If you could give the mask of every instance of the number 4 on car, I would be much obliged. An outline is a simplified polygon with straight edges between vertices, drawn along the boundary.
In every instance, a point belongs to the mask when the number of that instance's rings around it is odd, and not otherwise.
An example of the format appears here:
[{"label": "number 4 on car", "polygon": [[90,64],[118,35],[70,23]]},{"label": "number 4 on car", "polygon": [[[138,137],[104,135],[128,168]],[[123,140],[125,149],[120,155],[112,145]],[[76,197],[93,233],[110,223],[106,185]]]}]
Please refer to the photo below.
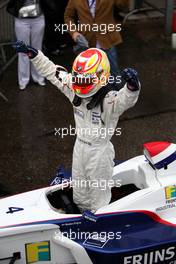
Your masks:
[{"label": "number 4 on car", "polygon": [[13,207],[9,207],[7,212],[6,213],[8,214],[12,214],[17,212],[25,210],[23,209],[25,208]]}]

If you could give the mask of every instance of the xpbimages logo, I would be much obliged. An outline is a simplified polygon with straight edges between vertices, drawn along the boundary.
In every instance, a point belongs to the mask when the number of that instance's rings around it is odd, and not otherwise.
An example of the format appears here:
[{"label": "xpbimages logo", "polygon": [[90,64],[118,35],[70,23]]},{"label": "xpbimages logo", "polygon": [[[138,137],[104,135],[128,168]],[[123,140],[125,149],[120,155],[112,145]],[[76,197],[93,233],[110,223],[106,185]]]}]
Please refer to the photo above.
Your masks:
[{"label": "xpbimages logo", "polygon": [[112,137],[113,135],[117,136],[121,136],[122,133],[121,128],[110,128],[100,127],[95,127],[87,128],[89,127],[83,128],[78,128],[72,127],[70,124],[69,128],[55,128],[54,131],[54,135],[57,136],[61,137],[62,139],[67,136],[75,136],[77,135],[79,137],[85,136],[98,137],[104,139],[108,136]]},{"label": "xpbimages logo", "polygon": [[77,23],[79,24],[72,23],[70,20],[69,24],[55,24],[55,31],[61,32],[61,34],[63,34],[69,30],[69,31],[73,32],[77,31],[81,33],[82,32],[97,32],[103,35],[107,34],[109,32],[118,32],[122,30],[122,24],[107,24],[103,23],[99,24],[93,23],[94,24]]},{"label": "xpbimages logo", "polygon": [[[78,227],[77,231],[75,231],[70,228],[68,231],[60,232],[56,232],[55,235],[56,238],[63,239],[64,241],[65,237],[70,239],[73,240],[83,240],[88,243],[88,240],[97,241],[98,241],[104,244],[110,240],[118,240],[122,239],[122,232],[119,231],[115,232],[104,232],[106,231],[99,232],[95,232],[81,231]],[[93,246],[93,241],[92,244]]]}]

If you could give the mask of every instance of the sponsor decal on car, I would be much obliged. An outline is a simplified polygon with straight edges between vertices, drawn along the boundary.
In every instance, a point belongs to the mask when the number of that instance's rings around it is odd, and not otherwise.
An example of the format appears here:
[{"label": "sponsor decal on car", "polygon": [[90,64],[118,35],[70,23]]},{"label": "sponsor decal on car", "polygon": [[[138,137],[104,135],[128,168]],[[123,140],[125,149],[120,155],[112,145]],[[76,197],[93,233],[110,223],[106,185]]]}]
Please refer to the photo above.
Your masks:
[{"label": "sponsor decal on car", "polygon": [[176,207],[176,204],[166,204],[166,205],[156,208],[156,210],[157,212],[169,209],[174,208]]},{"label": "sponsor decal on car", "polygon": [[130,256],[128,256],[124,257],[123,262],[123,264],[154,264],[152,263],[161,264],[159,263],[166,264],[175,264],[176,262],[176,248],[175,246],[171,246],[167,248],[161,248],[157,250],[153,250],[149,252],[142,253]]},{"label": "sponsor decal on car", "polygon": [[173,199],[171,198],[176,198],[176,185],[173,185],[165,187],[165,192],[166,200]]},{"label": "sponsor decal on car", "polygon": [[109,240],[109,238],[102,236],[97,233],[93,233],[88,236],[90,237],[86,239],[83,244],[87,246],[90,246],[99,248],[103,248]]},{"label": "sponsor decal on car", "polygon": [[26,263],[28,264],[43,261],[49,261],[51,260],[50,247],[50,242],[48,241],[43,241],[41,242],[37,242],[26,244],[25,243],[26,257]]},{"label": "sponsor decal on car", "polygon": [[164,188],[165,190],[165,194],[166,204],[163,206],[156,208],[156,211],[161,211],[169,209],[174,208],[176,207],[176,185],[170,185],[172,186],[168,186]]}]

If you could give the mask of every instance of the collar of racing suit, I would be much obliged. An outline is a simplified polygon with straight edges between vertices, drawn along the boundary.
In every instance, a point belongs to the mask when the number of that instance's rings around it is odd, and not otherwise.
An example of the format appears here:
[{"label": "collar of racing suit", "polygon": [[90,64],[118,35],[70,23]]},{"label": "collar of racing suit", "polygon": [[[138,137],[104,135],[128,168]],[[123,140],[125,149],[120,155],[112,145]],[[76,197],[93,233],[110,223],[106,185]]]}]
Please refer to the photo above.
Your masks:
[{"label": "collar of racing suit", "polygon": [[[97,106],[100,105],[101,107],[101,112],[103,112],[103,103],[104,99],[106,96],[108,92],[113,91],[113,90],[118,91],[118,89],[113,85],[109,83],[110,84],[106,84],[108,85],[102,87],[96,94],[92,96],[87,105],[87,109],[90,110],[91,110]],[[80,106],[82,102],[82,98],[75,94],[73,101],[74,102],[72,102],[75,107],[79,107]]]}]

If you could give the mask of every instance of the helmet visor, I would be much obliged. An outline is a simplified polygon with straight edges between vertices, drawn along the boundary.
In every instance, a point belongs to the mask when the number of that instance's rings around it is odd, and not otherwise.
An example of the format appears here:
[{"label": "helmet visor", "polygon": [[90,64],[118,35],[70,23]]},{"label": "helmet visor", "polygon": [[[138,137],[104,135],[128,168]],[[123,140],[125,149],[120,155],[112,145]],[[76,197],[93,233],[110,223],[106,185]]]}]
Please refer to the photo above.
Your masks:
[{"label": "helmet visor", "polygon": [[97,76],[94,74],[88,74],[86,75],[74,73],[72,75],[72,84],[74,84],[78,86],[83,87],[83,88],[92,84],[96,84]]},{"label": "helmet visor", "polygon": [[96,74],[78,74],[74,72],[72,74],[72,87],[74,91],[78,96],[80,95],[89,96],[89,95],[92,91],[96,85],[98,80]]}]

